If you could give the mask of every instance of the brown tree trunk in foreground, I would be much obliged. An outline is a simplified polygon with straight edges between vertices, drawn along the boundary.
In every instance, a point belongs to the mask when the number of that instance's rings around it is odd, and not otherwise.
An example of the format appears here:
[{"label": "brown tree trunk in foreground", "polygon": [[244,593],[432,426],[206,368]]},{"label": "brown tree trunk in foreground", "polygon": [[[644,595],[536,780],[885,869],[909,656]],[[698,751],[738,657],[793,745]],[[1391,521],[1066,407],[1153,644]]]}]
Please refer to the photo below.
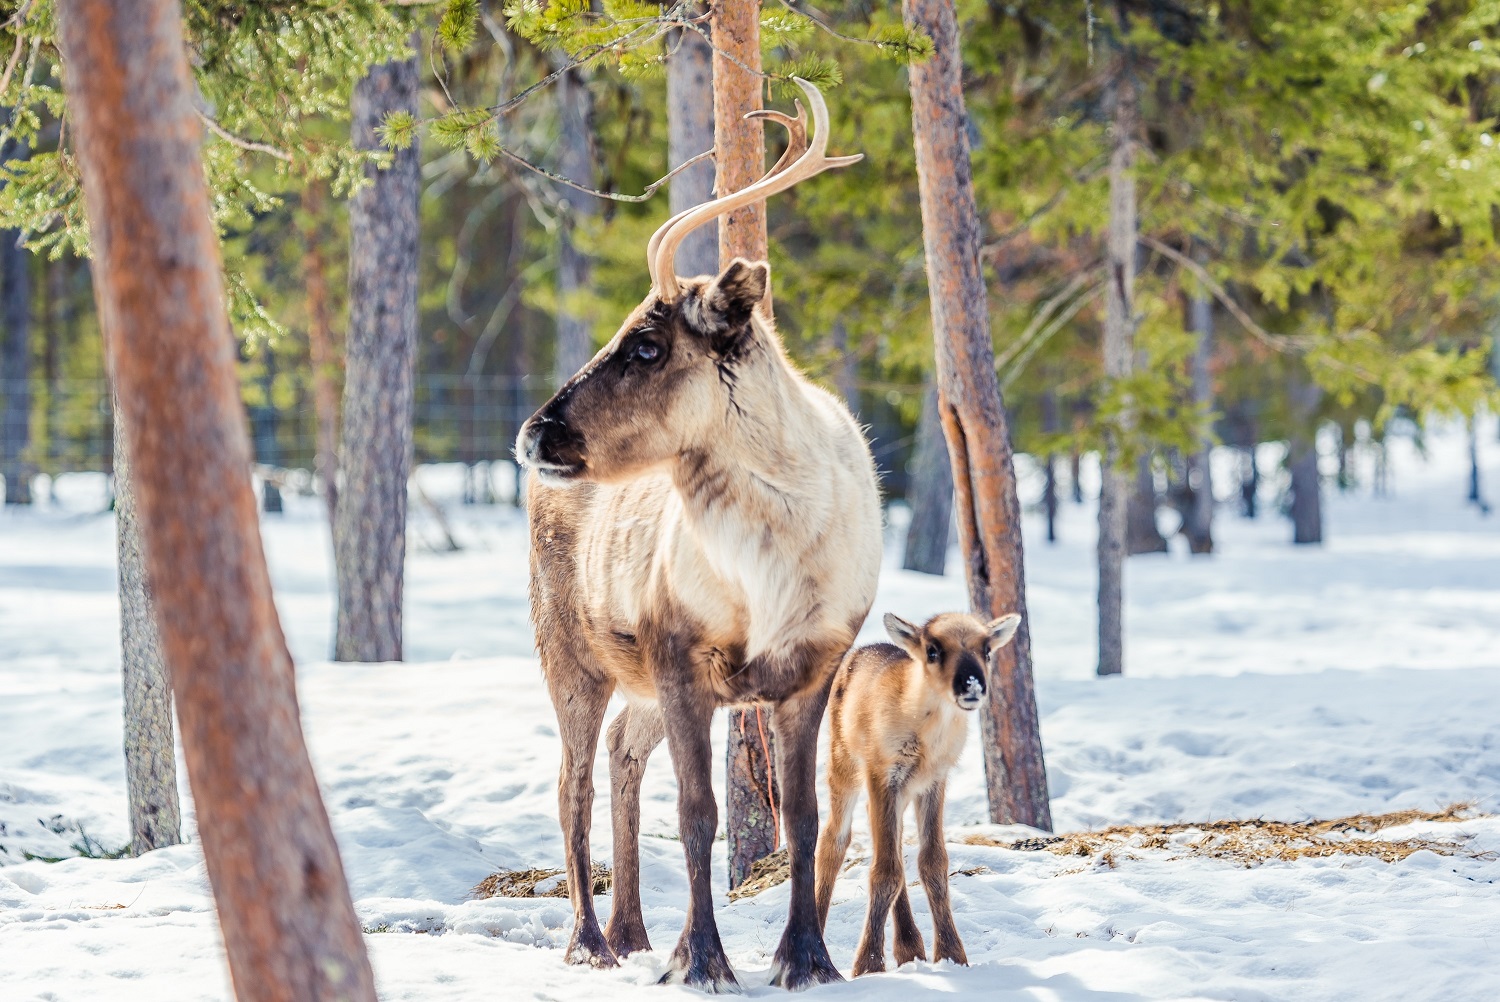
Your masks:
[{"label": "brown tree trunk in foreground", "polygon": [[75,133],[92,242],[96,296],[125,428],[164,658],[171,673],[203,851],[216,901],[236,997],[242,1002],[342,999],[374,1002],[373,979],[337,850],[300,729],[292,663],[275,610],[249,475],[250,455],[228,321],[218,247],[200,155],[202,139],[178,7],[172,0],[146,0],[126,5],[100,0],[62,0],[58,11],[68,104]]},{"label": "brown tree trunk in foreground", "polygon": [[[346,337],[346,375],[343,414],[342,483],[333,535],[338,582],[337,661],[393,661],[402,659],[402,614],[408,482],[412,460],[412,430],[417,321],[418,218],[420,183],[418,148],[397,151],[388,170],[371,171],[372,183],[359,191],[350,202],[349,321]],[[401,110],[417,115],[418,66],[415,58],[373,66],[353,91],[353,143],[364,150],[380,147],[376,129],[387,114]]]},{"label": "brown tree trunk in foreground", "polygon": [[180,804],[176,777],[171,685],[162,657],[160,635],[153,609],[139,516],[121,409],[115,404],[115,483],[119,587],[121,611],[121,650],[124,704],[124,745],[131,838],[130,849],[133,856],[182,842]]},{"label": "brown tree trunk in foreground", "polygon": [[[668,41],[667,85],[669,126],[669,169],[674,167],[715,146],[712,50],[707,40],[694,31],[679,30]],[[710,223],[689,234],[678,248],[675,260],[678,273],[685,276],[718,273],[717,223]],[[672,179],[669,189],[670,209],[672,214],[712,199],[716,170],[710,161],[695,165]]]},{"label": "brown tree trunk in foreground", "polygon": [[906,539],[903,569],[941,576],[945,571],[953,513],[953,478],[947,446],[944,440],[938,390],[934,381],[924,393],[907,493],[911,516]]},{"label": "brown tree trunk in foreground", "polygon": [[980,268],[980,223],[974,195],[961,74],[959,39],[952,0],[903,0],[905,21],[929,35],[935,44],[932,57],[910,68],[913,123],[942,420],[951,460],[960,537],[972,607],[979,615],[993,617],[1015,612],[1023,617],[1014,641],[995,655],[992,683],[981,718],[991,821],[1021,823],[1051,831],[1052,825],[1033,682],[1025,590],[1020,509],[1007,419],[996,375],[984,283]]},{"label": "brown tree trunk in foreground", "polygon": [[309,356],[312,378],[316,424],[315,472],[323,487],[325,502],[331,526],[336,523],[338,462],[339,361],[332,334],[326,268],[322,253],[324,200],[321,181],[310,181],[303,197],[303,207],[308,218],[304,235],[303,265],[307,313]]},{"label": "brown tree trunk in foreground", "polygon": [[[734,60],[759,71],[761,64],[759,2],[714,3],[711,24],[715,50],[712,57],[714,144],[716,152],[716,192],[721,197],[747,187],[764,173],[764,124],[758,120],[744,121],[744,114],[762,108],[761,79],[739,67]],[[728,837],[729,887],[736,887],[749,876],[751,864],[775,851],[779,843],[773,770],[774,745],[765,711],[730,710],[728,721],[726,832]],[[718,261],[726,264],[736,256],[759,262],[768,259],[765,200],[760,200],[718,219]],[[768,285],[764,303],[768,310],[772,298]]]},{"label": "brown tree trunk in foreground", "polygon": [[[1109,278],[1106,291],[1106,317],[1102,343],[1104,373],[1107,379],[1122,379],[1132,370],[1134,313],[1133,300],[1137,227],[1134,169],[1137,92],[1128,72],[1122,70],[1114,84],[1113,146],[1109,167],[1110,217],[1107,243]],[[1111,435],[1102,458],[1102,482],[1099,511],[1098,558],[1098,676],[1121,674],[1123,667],[1123,576],[1127,529],[1127,501],[1130,491],[1130,475],[1120,464],[1120,443]]]}]

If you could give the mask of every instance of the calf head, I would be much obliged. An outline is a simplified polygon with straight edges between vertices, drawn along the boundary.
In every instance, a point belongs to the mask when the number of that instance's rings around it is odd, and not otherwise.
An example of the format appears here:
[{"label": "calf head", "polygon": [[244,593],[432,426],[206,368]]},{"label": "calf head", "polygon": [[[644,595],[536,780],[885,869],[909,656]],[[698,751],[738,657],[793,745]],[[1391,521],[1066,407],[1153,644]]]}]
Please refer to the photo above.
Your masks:
[{"label": "calf head", "polygon": [[924,668],[924,680],[930,688],[950,695],[961,709],[972,711],[979,706],[987,692],[989,667],[992,655],[1011,641],[1020,623],[1020,616],[1013,613],[986,623],[971,614],[949,613],[936,616],[919,627],[888,612],[882,620],[892,640]]}]

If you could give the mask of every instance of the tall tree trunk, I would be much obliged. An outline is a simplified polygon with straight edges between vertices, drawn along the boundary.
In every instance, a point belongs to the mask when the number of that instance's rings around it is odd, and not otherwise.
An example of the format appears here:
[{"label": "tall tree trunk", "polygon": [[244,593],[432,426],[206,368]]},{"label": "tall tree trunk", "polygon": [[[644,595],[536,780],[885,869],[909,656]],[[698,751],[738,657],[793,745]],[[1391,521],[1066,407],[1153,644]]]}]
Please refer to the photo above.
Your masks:
[{"label": "tall tree trunk", "polygon": [[92,241],[96,296],[134,473],[132,480],[165,661],[171,673],[206,866],[215,895],[236,998],[243,1002],[338,998],[374,1002],[373,979],[337,850],[300,729],[293,665],[279,624],[259,533],[220,257],[200,155],[202,139],[178,6],[170,0],[145,0],[125,6],[104,0],[63,0],[58,6],[59,40]]},{"label": "tall tree trunk", "polygon": [[[764,135],[761,121],[743,119],[748,112],[762,108],[760,78],[741,66],[760,71],[760,2],[713,3],[711,24],[714,47],[712,60],[714,143],[716,154],[716,191],[721,197],[749,186],[764,172]],[[768,727],[764,727],[762,711],[730,710],[728,724],[726,829],[729,853],[729,886],[736,887],[748,877],[752,864],[775,850],[779,843],[776,821],[775,786],[771,765],[774,757],[774,741]],[[719,218],[718,261],[727,263],[736,256],[759,262],[769,258],[764,199]],[[771,299],[768,285],[765,304],[768,308]]]},{"label": "tall tree trunk", "polygon": [[316,420],[315,472],[321,484],[331,528],[336,520],[338,489],[338,396],[339,364],[331,327],[326,268],[322,253],[324,200],[322,181],[309,182],[302,199],[306,218],[304,234],[303,273],[307,313],[309,354]]},{"label": "tall tree trunk", "polygon": [[138,856],[152,850],[181,843],[181,816],[176,774],[171,684],[162,660],[160,635],[154,614],[127,444],[119,405],[115,405],[115,475],[118,569],[121,612],[121,646],[124,704],[124,744],[132,855]]},{"label": "tall tree trunk", "polygon": [[[1054,544],[1057,540],[1056,524],[1059,506],[1057,468],[1058,458],[1055,453],[1049,451],[1045,457],[1044,509],[1047,521],[1047,541]],[[1060,425],[1056,392],[1049,388],[1044,394],[1042,399],[1043,413],[1043,429],[1047,434],[1057,434]]]},{"label": "tall tree trunk", "polygon": [[1158,495],[1156,489],[1152,455],[1146,454],[1138,458],[1132,493],[1127,502],[1127,551],[1129,555],[1168,551],[1168,545],[1157,524]]},{"label": "tall tree trunk", "polygon": [[935,380],[925,390],[907,492],[907,500],[911,510],[911,519],[905,543],[904,569],[935,575],[944,574],[953,516],[953,476],[947,446],[944,439],[937,384]]},{"label": "tall tree trunk", "polygon": [[[693,157],[715,147],[713,55],[710,43],[695,31],[677,30],[669,40],[667,74],[669,167],[674,168]],[[716,224],[707,224],[688,235],[677,250],[675,261],[678,273],[687,276],[718,273],[718,241]],[[713,198],[715,171],[713,163],[703,161],[671,179],[669,192],[670,210],[673,214]],[[699,5],[689,12],[695,16],[702,13]]]},{"label": "tall tree trunk", "polygon": [[[559,194],[565,210],[560,215],[559,240],[557,335],[555,354],[555,376],[559,386],[587,363],[594,353],[592,329],[583,301],[592,286],[592,259],[583,247],[587,223],[596,214],[595,197],[563,186]],[[559,170],[565,176],[581,184],[592,187],[594,183],[593,126],[592,98],[580,69],[569,69],[559,78],[556,85],[559,119]]]},{"label": "tall tree trunk", "polygon": [[[394,152],[390,169],[371,172],[372,182],[351,198],[350,209],[349,309],[342,459],[344,478],[338,502],[334,536],[338,583],[338,609],[335,659],[342,661],[390,661],[402,659],[402,612],[408,483],[412,458],[413,387],[416,348],[420,178],[418,148]],[[417,115],[418,67],[416,57],[372,67],[353,92],[353,143],[364,150],[380,147],[376,131],[385,116],[398,110]]]},{"label": "tall tree trunk", "polygon": [[830,331],[830,346],[835,357],[834,380],[837,390],[851,412],[858,417],[861,407],[859,396],[858,351],[850,344],[848,328],[841,317],[834,318]]},{"label": "tall tree trunk", "polygon": [[1014,641],[995,655],[989,697],[981,713],[990,818],[997,823],[1023,823],[1050,831],[1052,826],[1032,674],[1029,628],[1026,607],[1020,509],[1007,419],[996,375],[984,283],[980,268],[980,223],[973,188],[956,19],[952,0],[903,0],[904,20],[934,39],[934,55],[910,68],[914,134],[942,425],[949,448],[960,537],[971,604],[978,615],[996,617],[1013,611],[1023,617]]},{"label": "tall tree trunk", "polygon": [[[1257,444],[1253,440],[1244,448],[1241,465],[1241,485],[1240,490],[1244,517],[1251,519],[1257,518],[1258,511],[1259,472],[1256,454]],[[1254,432],[1252,427],[1252,440]]]},{"label": "tall tree trunk", "polygon": [[1323,541],[1320,480],[1316,439],[1318,424],[1315,413],[1322,397],[1321,388],[1305,377],[1299,377],[1290,390],[1296,430],[1290,441],[1287,459],[1291,477],[1291,513],[1295,544],[1319,544]]},{"label": "tall tree trunk", "polygon": [[[30,253],[19,245],[21,234],[18,230],[0,230],[0,316],[5,328],[0,334],[0,477],[5,478],[5,504],[31,504],[30,419],[32,406],[29,265]],[[0,149],[0,163],[28,158],[28,145],[9,138]]]},{"label": "tall tree trunk", "polygon": [[1479,507],[1487,514],[1489,509],[1482,496],[1478,438],[1477,433],[1477,419],[1475,415],[1469,415],[1467,422],[1470,467],[1469,478],[1468,501]]},{"label": "tall tree trunk", "polygon": [[[1212,521],[1215,501],[1211,467],[1212,440],[1205,435],[1198,448],[1188,455],[1186,464],[1188,487],[1191,493],[1191,505],[1184,523],[1184,532],[1192,554],[1209,554],[1213,552]],[[1211,365],[1214,349],[1213,308],[1207,291],[1199,288],[1189,298],[1189,325],[1197,336],[1192,372],[1194,404],[1203,412],[1211,411],[1214,400]]]},{"label": "tall tree trunk", "polygon": [[[1134,82],[1127,71],[1121,70],[1114,82],[1113,143],[1109,166],[1108,280],[1103,338],[1103,368],[1106,379],[1126,378],[1132,370],[1134,319],[1133,294],[1137,237],[1137,218],[1134,168],[1136,155],[1137,99]],[[1098,675],[1120,674],[1123,669],[1123,576],[1127,529],[1127,501],[1130,490],[1129,473],[1120,466],[1121,451],[1118,441],[1110,435],[1102,461],[1102,481],[1099,511],[1098,556]]]}]

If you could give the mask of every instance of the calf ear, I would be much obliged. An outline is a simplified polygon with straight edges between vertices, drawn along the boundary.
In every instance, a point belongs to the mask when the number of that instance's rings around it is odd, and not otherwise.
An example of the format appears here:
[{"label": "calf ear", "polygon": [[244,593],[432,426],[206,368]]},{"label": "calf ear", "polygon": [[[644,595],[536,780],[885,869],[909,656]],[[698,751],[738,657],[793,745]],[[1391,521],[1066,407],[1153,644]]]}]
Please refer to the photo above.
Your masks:
[{"label": "calf ear", "polygon": [[920,660],[924,655],[920,640],[920,628],[911,623],[904,620],[892,613],[886,613],[883,618],[883,623],[890,637],[895,644]]},{"label": "calf ear", "polygon": [[991,622],[987,628],[990,652],[996,651],[1007,645],[1013,638],[1022,619],[1018,614],[1012,613]]}]

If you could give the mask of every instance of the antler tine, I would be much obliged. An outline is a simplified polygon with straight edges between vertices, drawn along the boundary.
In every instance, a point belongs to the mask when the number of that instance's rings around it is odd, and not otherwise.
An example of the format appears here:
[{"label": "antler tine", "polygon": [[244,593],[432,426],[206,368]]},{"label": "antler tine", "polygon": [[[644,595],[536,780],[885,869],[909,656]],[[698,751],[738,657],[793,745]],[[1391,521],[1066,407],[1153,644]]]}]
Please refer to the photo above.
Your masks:
[{"label": "antler tine", "polygon": [[[648,263],[656,292],[662,301],[669,302],[676,298],[680,291],[673,265],[677,247],[688,234],[704,223],[791,187],[826,170],[848,165],[863,159],[863,154],[829,158],[826,153],[830,129],[826,103],[817,88],[802,78],[793,78],[806,96],[811,107],[815,133],[806,151],[784,170],[777,173],[776,169],[742,190],[693,207],[675,216],[660,228],[648,244]],[[767,116],[788,126],[801,120],[775,113]]]}]

